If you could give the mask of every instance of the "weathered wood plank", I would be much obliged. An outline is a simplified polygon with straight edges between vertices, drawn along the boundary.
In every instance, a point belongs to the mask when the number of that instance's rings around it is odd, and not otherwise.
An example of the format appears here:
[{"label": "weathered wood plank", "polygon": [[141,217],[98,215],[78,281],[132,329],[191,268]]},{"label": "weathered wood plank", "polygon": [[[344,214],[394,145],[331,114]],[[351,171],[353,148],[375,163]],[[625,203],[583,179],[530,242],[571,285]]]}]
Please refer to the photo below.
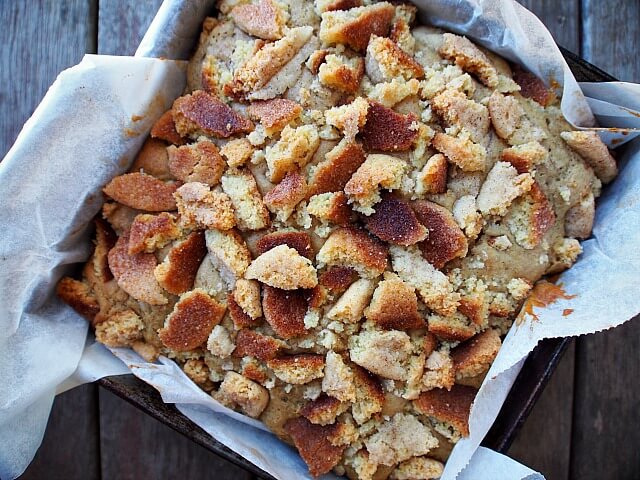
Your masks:
[{"label": "weathered wood plank", "polygon": [[98,53],[110,55],[133,55],[139,43],[161,4],[163,0],[144,0],[133,2],[124,2],[120,0],[100,0],[98,22]]},{"label": "weathered wood plank", "polygon": [[640,367],[640,316],[613,330],[582,337],[576,348],[576,381],[573,422],[571,472],[570,479],[591,480],[607,478],[616,479],[626,479],[637,478],[640,467],[640,428],[640,391],[638,384]]},{"label": "weathered wood plank", "polygon": [[580,40],[579,17],[580,0],[564,0],[560,2],[552,0],[519,0],[517,1],[537,15],[547,27],[550,31],[558,44],[578,54],[580,53]]},{"label": "weathered wood plank", "polygon": [[640,43],[640,3],[636,0],[616,0],[605,2],[594,0],[582,0],[582,16],[583,20],[582,29],[582,56],[587,60],[593,63],[622,81],[640,82],[640,59],[637,53],[637,47]]},{"label": "weathered wood plank", "polygon": [[164,425],[101,387],[99,391],[100,405],[100,426],[102,461],[102,478],[107,479],[116,478],[126,480],[171,478],[190,479],[214,478],[218,480],[248,480],[252,478],[250,474],[226,461]]},{"label": "weathered wood plank", "polygon": [[96,48],[94,23],[97,10],[97,0],[69,0],[62,2],[54,0],[36,0],[28,2],[0,2],[0,17],[2,24],[0,31],[0,81],[0,103],[3,113],[0,117],[0,159],[4,156],[15,140],[20,130],[60,71],[77,63],[86,52],[95,52]]},{"label": "weathered wood plank", "polygon": [[20,478],[24,480],[38,480],[42,479],[59,480],[79,479],[88,480],[100,480],[100,452],[97,401],[98,401],[97,386],[92,384],[88,384],[61,394],[55,400],[42,444],[33,461],[26,471]]},{"label": "weathered wood plank", "polygon": [[541,396],[534,407],[518,436],[507,453],[515,459],[544,474],[547,480],[563,480],[568,478],[570,465],[570,455],[572,404],[574,381],[575,342],[572,342],[568,348]]}]

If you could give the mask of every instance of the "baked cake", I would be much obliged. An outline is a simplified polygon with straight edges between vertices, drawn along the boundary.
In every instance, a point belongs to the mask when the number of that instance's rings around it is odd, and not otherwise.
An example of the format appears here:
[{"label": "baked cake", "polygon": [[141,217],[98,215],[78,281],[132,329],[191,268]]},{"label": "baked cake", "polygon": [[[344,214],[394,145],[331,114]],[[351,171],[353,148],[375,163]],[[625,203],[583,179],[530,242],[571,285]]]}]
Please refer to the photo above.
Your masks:
[{"label": "baked cake", "polygon": [[590,236],[599,189],[617,175],[616,163],[595,133],[574,131],[562,116],[558,99],[539,79],[458,35],[415,24],[416,8],[410,4],[351,0],[223,0],[217,18],[207,18],[188,71],[188,88],[156,123],[128,173],[116,177],[103,188],[107,199],[96,224],[95,249],[79,280],[65,277],[58,285],[58,295],[93,323],[97,340],[111,347],[131,347],[149,362],[161,355],[174,359],[194,382],[224,405],[264,422],[274,433],[297,448],[314,477],[330,471],[360,479],[438,479],[453,444],[469,434],[468,415],[476,393],[507,332],[537,279],[570,268],[581,252],[579,240]]}]

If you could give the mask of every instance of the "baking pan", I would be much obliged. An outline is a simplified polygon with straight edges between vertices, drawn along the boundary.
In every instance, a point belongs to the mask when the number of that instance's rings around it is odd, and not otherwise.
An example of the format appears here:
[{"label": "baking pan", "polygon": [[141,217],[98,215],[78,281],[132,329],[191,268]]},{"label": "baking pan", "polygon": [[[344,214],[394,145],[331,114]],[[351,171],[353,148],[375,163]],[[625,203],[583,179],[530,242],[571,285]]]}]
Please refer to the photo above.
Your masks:
[{"label": "baking pan", "polygon": [[[494,424],[483,442],[484,446],[505,454],[544,388],[572,339],[567,338],[543,340],[528,357],[507,398]],[[273,477],[214,439],[198,426],[178,411],[173,404],[165,404],[155,389],[132,375],[106,377],[98,381],[99,384],[200,445],[261,478],[272,479]],[[615,81],[615,78],[565,49],[560,48],[577,80],[594,82]]]}]

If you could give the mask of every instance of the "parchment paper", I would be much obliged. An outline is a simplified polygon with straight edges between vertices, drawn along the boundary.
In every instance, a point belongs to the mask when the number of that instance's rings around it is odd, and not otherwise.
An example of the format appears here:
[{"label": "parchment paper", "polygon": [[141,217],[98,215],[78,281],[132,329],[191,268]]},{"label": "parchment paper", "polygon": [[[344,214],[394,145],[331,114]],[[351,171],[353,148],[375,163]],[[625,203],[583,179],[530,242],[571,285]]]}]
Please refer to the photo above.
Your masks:
[{"label": "parchment paper", "polygon": [[[162,358],[159,364],[148,364],[128,349],[113,350],[125,363],[114,363],[104,346],[85,344],[87,324],[53,295],[54,283],[76,263],[85,260],[90,250],[86,227],[102,203],[100,189],[110,178],[126,169],[152,124],[184,87],[183,64],[140,58],[144,56],[187,59],[203,18],[212,8],[213,0],[165,0],[134,58],[87,56],[81,64],[61,74],[0,166],[0,197],[5,204],[0,213],[0,371],[0,478],[14,478],[26,468],[40,442],[55,391],[121,371],[125,364],[137,375],[158,388],[166,402],[175,402],[182,412],[223,443],[278,478],[308,478],[307,469],[294,450],[278,441],[258,423],[228,410],[196,387],[173,362]],[[526,356],[542,338],[590,333],[617,326],[640,312],[640,298],[633,292],[640,279],[640,143],[637,139],[627,146],[618,180],[605,189],[600,200],[593,237],[583,244],[584,252],[577,264],[560,278],[567,293],[577,295],[574,299],[558,301],[538,313],[539,321],[512,328],[477,397],[470,418],[471,435],[456,445],[442,478],[453,479],[474,456],[471,464],[460,478],[541,478],[502,455],[477,447],[494,420]],[[592,99],[585,100],[546,28],[531,14],[511,0],[434,0],[417,2],[424,20],[470,36],[503,56],[518,61],[543,78],[564,85],[563,112],[576,125],[593,126],[590,104],[601,126],[640,128],[640,119],[632,112],[640,109],[640,87],[629,84],[589,84],[582,86]],[[636,131],[607,131],[605,137],[613,147],[638,136]],[[573,308],[573,315],[561,316],[564,308]],[[133,115],[144,116],[140,122],[131,122]]]}]

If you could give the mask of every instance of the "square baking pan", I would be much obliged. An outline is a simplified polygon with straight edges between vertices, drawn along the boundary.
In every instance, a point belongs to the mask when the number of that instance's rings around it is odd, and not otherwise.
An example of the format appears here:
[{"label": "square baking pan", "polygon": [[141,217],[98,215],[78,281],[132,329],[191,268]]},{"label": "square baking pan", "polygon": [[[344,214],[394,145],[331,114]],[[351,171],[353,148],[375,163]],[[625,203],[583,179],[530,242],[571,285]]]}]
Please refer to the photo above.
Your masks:
[{"label": "square baking pan", "polygon": [[[526,360],[494,424],[481,445],[503,453],[507,451],[543,390],[570,342],[570,338],[546,339],[540,343]],[[165,404],[156,390],[133,375],[124,375],[101,378],[97,383],[188,438],[225,459],[256,475],[260,478],[272,479],[273,477],[213,438],[176,409],[173,404]],[[599,82],[617,80],[610,75],[565,49],[560,48],[570,68],[578,81]]]}]

